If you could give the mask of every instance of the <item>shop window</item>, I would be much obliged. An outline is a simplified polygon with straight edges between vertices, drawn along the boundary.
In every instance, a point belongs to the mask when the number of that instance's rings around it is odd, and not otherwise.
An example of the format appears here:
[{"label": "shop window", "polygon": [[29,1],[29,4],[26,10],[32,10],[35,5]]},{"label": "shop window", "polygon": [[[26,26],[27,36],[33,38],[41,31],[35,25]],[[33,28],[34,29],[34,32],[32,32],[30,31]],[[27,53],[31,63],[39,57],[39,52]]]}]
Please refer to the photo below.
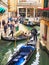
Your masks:
[{"label": "shop window", "polygon": [[35,17],[40,17],[42,13],[43,12],[39,9],[36,9],[35,12]]},{"label": "shop window", "polygon": [[32,8],[28,8],[27,11],[27,17],[33,17],[33,9]]},{"label": "shop window", "polygon": [[42,16],[48,18],[49,18],[49,11],[43,11]]},{"label": "shop window", "polygon": [[26,0],[19,0],[19,2],[26,2]]},{"label": "shop window", "polygon": [[48,7],[48,0],[44,0],[44,8]]},{"label": "shop window", "polygon": [[20,16],[25,17],[26,15],[26,8],[19,8],[19,12]]},{"label": "shop window", "polygon": [[43,40],[47,40],[47,39],[46,35],[42,35]]},{"label": "shop window", "polygon": [[19,12],[22,13],[26,12],[26,8],[19,8]]},{"label": "shop window", "polygon": [[49,11],[48,13],[48,19],[49,17]]},{"label": "shop window", "polygon": [[43,40],[47,40],[47,25],[45,25],[44,31],[44,35],[42,35]]},{"label": "shop window", "polygon": [[43,17],[47,17],[47,12],[45,10],[42,14]]}]

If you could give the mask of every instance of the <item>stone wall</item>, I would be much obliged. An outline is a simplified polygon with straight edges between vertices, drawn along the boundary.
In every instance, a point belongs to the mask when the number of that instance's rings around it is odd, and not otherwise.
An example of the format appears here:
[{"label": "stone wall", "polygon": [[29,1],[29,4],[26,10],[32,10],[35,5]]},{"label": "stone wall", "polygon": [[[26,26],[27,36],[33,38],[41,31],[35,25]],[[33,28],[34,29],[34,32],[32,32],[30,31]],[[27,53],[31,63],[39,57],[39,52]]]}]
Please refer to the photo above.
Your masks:
[{"label": "stone wall", "polygon": [[[40,23],[40,36],[41,40],[42,39],[42,35],[44,35],[44,29],[45,27],[43,23]],[[43,20],[39,21],[41,22]]]},{"label": "stone wall", "polygon": [[[44,43],[46,47],[49,51],[49,24],[48,26],[47,24],[48,24],[49,23],[46,24],[47,21],[45,20],[41,20],[40,23],[40,37],[43,42],[43,45]],[[45,32],[45,24],[46,25],[47,25],[47,35],[47,40],[43,40],[42,38],[42,34],[43,36]]]},{"label": "stone wall", "polygon": [[47,46],[46,46],[49,51],[49,28],[48,26],[47,35]]}]

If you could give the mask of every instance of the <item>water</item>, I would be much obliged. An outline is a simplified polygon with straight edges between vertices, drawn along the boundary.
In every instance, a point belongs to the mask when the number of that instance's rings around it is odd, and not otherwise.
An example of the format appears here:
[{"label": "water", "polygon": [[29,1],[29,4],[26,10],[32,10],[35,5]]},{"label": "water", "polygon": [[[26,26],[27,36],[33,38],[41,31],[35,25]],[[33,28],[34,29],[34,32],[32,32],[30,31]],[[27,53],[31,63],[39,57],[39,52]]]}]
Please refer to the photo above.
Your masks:
[{"label": "water", "polygon": [[[12,42],[8,42],[0,40],[0,65],[6,65],[6,64],[11,58],[13,54],[14,56],[14,54],[16,51],[17,50],[27,41],[25,40],[22,41],[16,42],[16,46],[14,41],[12,44]],[[31,58],[26,65],[49,65],[49,57],[46,52],[40,49],[38,50],[40,51],[34,52],[34,53]],[[28,27],[28,29],[32,30],[31,29],[33,28]],[[36,28],[37,28],[37,27],[36,26]],[[38,28],[39,30],[39,27]]]},{"label": "water", "polygon": [[36,57],[34,61],[31,65],[39,65],[39,61],[40,63],[39,59],[40,55],[38,51],[36,54]]},{"label": "water", "polygon": [[39,57],[40,62],[39,65],[49,65],[49,57],[46,52],[40,49],[39,51],[40,55],[40,59]]},{"label": "water", "polygon": [[[11,59],[11,56],[13,55],[18,48],[18,45],[19,45],[19,48],[21,45],[23,45],[26,40],[23,41],[20,41],[20,42],[16,42],[16,46],[15,46],[15,42],[6,42],[6,41],[2,41],[2,40],[0,40],[0,65],[6,65],[7,62],[9,61],[9,59]],[[19,44],[20,44],[20,45]]]},{"label": "water", "polygon": [[39,52],[34,53],[36,54],[33,54],[30,60],[26,65],[49,65],[49,57],[46,52],[40,49]]},{"label": "water", "polygon": [[[16,50],[18,50],[20,46],[21,47],[24,44],[25,41],[24,41],[23,42],[21,41],[21,43],[20,42],[17,42],[16,46],[17,45],[16,48],[14,47],[14,43],[4,41],[4,42],[2,41],[2,43],[0,43],[0,65],[6,65],[6,63],[11,59],[12,56],[16,52]],[[41,50],[40,48],[38,52],[34,52],[34,54],[32,55],[31,59],[28,62],[26,65],[49,65],[49,57],[45,51]],[[9,47],[8,44],[10,44]],[[11,43],[11,44],[10,43]]]}]

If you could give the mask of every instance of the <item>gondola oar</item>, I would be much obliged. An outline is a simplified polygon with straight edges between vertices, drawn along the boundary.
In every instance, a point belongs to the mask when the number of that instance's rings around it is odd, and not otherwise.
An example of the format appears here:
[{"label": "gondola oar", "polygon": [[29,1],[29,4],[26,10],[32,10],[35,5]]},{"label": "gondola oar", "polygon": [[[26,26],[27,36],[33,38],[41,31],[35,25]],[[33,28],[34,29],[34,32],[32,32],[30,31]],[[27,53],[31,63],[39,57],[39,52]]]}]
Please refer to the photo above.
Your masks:
[{"label": "gondola oar", "polygon": [[27,34],[27,44],[29,42],[30,38]]},{"label": "gondola oar", "polygon": [[16,36],[15,38],[15,49],[16,47]]},{"label": "gondola oar", "polygon": [[27,38],[27,42],[29,42],[29,35]]}]

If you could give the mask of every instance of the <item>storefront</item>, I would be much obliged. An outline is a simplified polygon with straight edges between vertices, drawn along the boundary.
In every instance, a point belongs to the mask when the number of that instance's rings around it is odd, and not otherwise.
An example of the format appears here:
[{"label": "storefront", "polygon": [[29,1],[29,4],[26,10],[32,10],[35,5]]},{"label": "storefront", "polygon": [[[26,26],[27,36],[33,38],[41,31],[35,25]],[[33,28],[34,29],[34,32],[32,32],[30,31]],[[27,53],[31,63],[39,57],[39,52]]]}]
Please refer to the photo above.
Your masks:
[{"label": "storefront", "polygon": [[26,8],[19,8],[19,12],[20,16],[21,16],[25,17],[26,15]]},{"label": "storefront", "polygon": [[[0,1],[0,18],[1,28],[2,26],[2,20],[6,20],[4,21],[7,22],[8,13],[8,9],[6,4],[5,3],[5,2]],[[3,5],[3,3],[4,3],[4,4]]]},{"label": "storefront", "polygon": [[49,8],[44,8],[43,11],[42,18],[40,22],[40,38],[42,42],[41,43],[43,47],[43,43],[44,45],[47,50],[45,51],[48,51],[49,54]]},{"label": "storefront", "polygon": [[33,8],[19,8],[19,12],[20,16],[27,17],[33,17],[33,10],[34,12]]},{"label": "storefront", "polygon": [[[18,0],[17,10],[17,14],[18,18],[20,16],[22,16],[29,19],[30,20],[35,21],[37,21],[35,20],[39,21],[39,13],[40,14],[38,10],[38,7],[42,7],[42,6],[41,2],[44,2],[40,0],[40,1],[34,0],[35,1],[31,0]],[[36,3],[36,4],[35,5],[35,3]],[[38,20],[37,20],[37,19],[38,19]]]}]

